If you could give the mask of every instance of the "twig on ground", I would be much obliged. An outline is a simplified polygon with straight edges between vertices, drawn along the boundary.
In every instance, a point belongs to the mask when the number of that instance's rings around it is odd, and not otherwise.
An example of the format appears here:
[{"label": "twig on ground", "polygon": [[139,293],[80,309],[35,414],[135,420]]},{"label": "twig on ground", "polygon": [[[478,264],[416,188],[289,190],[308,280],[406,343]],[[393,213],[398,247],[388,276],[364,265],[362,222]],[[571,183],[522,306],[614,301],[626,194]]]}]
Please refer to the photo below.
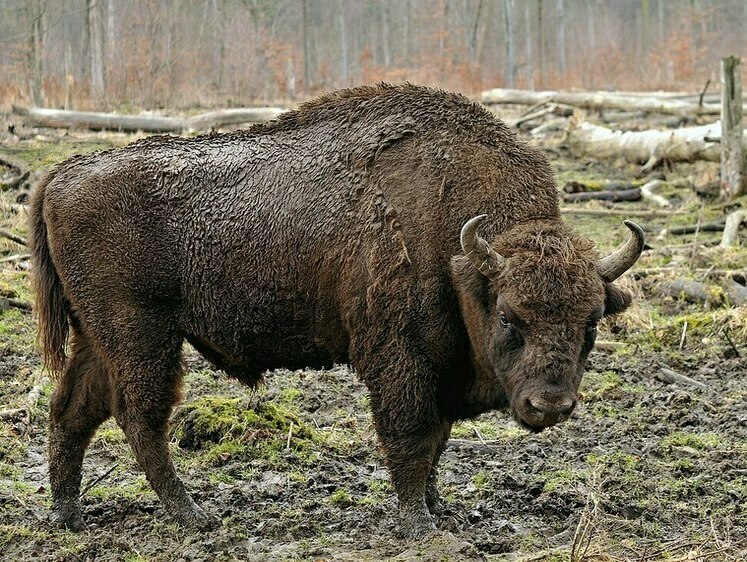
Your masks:
[{"label": "twig on ground", "polygon": [[738,350],[730,336],[729,332],[728,327],[724,327],[723,333],[735,355],[737,358],[741,358],[741,356]]},{"label": "twig on ground", "polygon": [[290,446],[292,437],[293,427],[293,421],[291,421],[289,425],[289,429],[286,446],[286,450],[290,450]]},{"label": "twig on ground", "polygon": [[79,497],[82,498],[88,491],[105,478],[110,474],[118,467],[119,463],[115,462],[106,472],[101,475],[97,477],[84,488],[81,492]]},{"label": "twig on ground", "polygon": [[640,191],[643,198],[649,200],[662,207],[671,207],[671,203],[661,195],[654,193],[654,190],[667,184],[663,180],[655,179],[641,186]]},{"label": "twig on ground", "polygon": [[679,350],[682,351],[684,344],[688,327],[688,321],[684,321],[683,328],[679,344]]},{"label": "twig on ground", "polygon": [[30,259],[32,257],[31,254],[23,253],[25,254],[15,254],[1,258],[0,263],[3,263],[17,261],[22,261]]},{"label": "twig on ground", "polygon": [[486,441],[484,437],[481,432],[477,426],[473,425],[472,428],[479,440],[482,444],[487,446]]}]

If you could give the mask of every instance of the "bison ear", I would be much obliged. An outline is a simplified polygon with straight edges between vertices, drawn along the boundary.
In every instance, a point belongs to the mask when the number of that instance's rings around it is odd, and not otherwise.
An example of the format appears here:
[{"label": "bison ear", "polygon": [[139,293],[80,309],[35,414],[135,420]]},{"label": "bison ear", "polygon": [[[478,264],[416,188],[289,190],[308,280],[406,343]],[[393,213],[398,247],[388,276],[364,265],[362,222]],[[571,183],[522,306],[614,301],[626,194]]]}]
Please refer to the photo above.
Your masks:
[{"label": "bison ear", "polygon": [[619,288],[611,283],[607,283],[605,287],[605,305],[604,316],[609,316],[621,313],[626,310],[632,301],[632,295],[627,291]]},{"label": "bison ear", "polygon": [[470,259],[465,256],[454,256],[451,260],[451,272],[452,282],[455,287],[458,294],[462,297],[468,295],[483,305],[487,307],[490,301],[489,294],[489,279],[475,268]]}]

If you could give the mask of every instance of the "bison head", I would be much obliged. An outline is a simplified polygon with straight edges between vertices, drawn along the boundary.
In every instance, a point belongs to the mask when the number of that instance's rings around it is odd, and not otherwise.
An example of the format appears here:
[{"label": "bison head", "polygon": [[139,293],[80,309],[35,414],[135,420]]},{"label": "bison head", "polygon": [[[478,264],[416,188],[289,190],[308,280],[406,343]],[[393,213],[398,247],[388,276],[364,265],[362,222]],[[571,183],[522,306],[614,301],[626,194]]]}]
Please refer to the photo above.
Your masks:
[{"label": "bison head", "polygon": [[491,245],[476,233],[486,215],[481,215],[467,222],[461,230],[461,243],[464,255],[453,259],[452,272],[470,342],[472,359],[476,373],[474,382],[467,392],[467,401],[474,413],[508,404],[517,422],[535,432],[566,419],[576,406],[579,386],[587,358],[595,342],[597,323],[605,316],[621,312],[630,304],[631,296],[612,283],[637,261],[645,244],[643,230],[635,223],[624,221],[632,235],[622,247],[610,255],[600,259],[590,241],[577,235],[556,220],[534,221],[518,225],[498,235]]}]

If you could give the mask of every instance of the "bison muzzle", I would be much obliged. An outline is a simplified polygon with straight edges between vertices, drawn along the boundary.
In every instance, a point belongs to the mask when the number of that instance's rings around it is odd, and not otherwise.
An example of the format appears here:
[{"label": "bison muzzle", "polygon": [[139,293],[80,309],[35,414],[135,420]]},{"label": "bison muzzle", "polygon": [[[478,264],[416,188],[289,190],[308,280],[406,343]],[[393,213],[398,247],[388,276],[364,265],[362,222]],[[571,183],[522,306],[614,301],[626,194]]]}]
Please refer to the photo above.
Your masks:
[{"label": "bison muzzle", "polygon": [[275,368],[319,368],[349,362],[370,391],[372,412],[408,535],[419,536],[434,528],[432,514],[438,510],[437,465],[454,423],[493,409],[509,409],[519,424],[535,432],[568,418],[576,405],[580,380],[601,318],[625,310],[632,297],[612,284],[641,256],[643,230],[629,221],[630,240],[614,253],[601,259],[591,242],[570,230],[560,219],[557,188],[547,161],[483,108],[459,95],[410,85],[383,85],[338,91],[313,100],[275,120],[243,131],[190,138],[150,137],[116,150],[75,157],[57,166],[36,188],[30,212],[37,308],[45,361],[58,380],[50,405],[49,461],[54,520],[72,530],[84,527],[79,496],[83,455],[99,424],[114,415],[163,506],[180,524],[207,529],[214,521],[194,503],[176,473],[167,446],[167,424],[182,384],[181,349],[185,340],[225,373],[253,386],[260,383],[263,371]]}]

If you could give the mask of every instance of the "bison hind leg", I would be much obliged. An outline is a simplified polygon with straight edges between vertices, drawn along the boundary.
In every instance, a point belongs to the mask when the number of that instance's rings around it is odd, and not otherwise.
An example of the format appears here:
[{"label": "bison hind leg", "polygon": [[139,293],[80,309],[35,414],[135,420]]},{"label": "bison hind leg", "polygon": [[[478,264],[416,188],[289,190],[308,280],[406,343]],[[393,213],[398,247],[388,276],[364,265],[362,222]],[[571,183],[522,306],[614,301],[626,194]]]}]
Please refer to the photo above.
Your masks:
[{"label": "bison hind leg", "polygon": [[71,357],[51,397],[48,440],[49,474],[53,502],[51,518],[52,522],[74,531],[79,531],[85,528],[79,499],[82,464],[86,449],[97,428],[111,415],[111,395],[109,377],[103,363],[85,336],[74,327],[71,336]]},{"label": "bison hind leg", "polygon": [[175,469],[168,447],[167,428],[172,409],[179,399],[183,368],[180,356],[181,352],[182,338],[162,325],[160,330],[151,326],[142,332],[136,332],[118,347],[108,350],[107,357],[116,371],[114,382],[114,414],[151,486],[158,496],[166,510],[178,523],[186,527],[202,530],[214,528],[218,523],[200,508],[187,492]]}]

